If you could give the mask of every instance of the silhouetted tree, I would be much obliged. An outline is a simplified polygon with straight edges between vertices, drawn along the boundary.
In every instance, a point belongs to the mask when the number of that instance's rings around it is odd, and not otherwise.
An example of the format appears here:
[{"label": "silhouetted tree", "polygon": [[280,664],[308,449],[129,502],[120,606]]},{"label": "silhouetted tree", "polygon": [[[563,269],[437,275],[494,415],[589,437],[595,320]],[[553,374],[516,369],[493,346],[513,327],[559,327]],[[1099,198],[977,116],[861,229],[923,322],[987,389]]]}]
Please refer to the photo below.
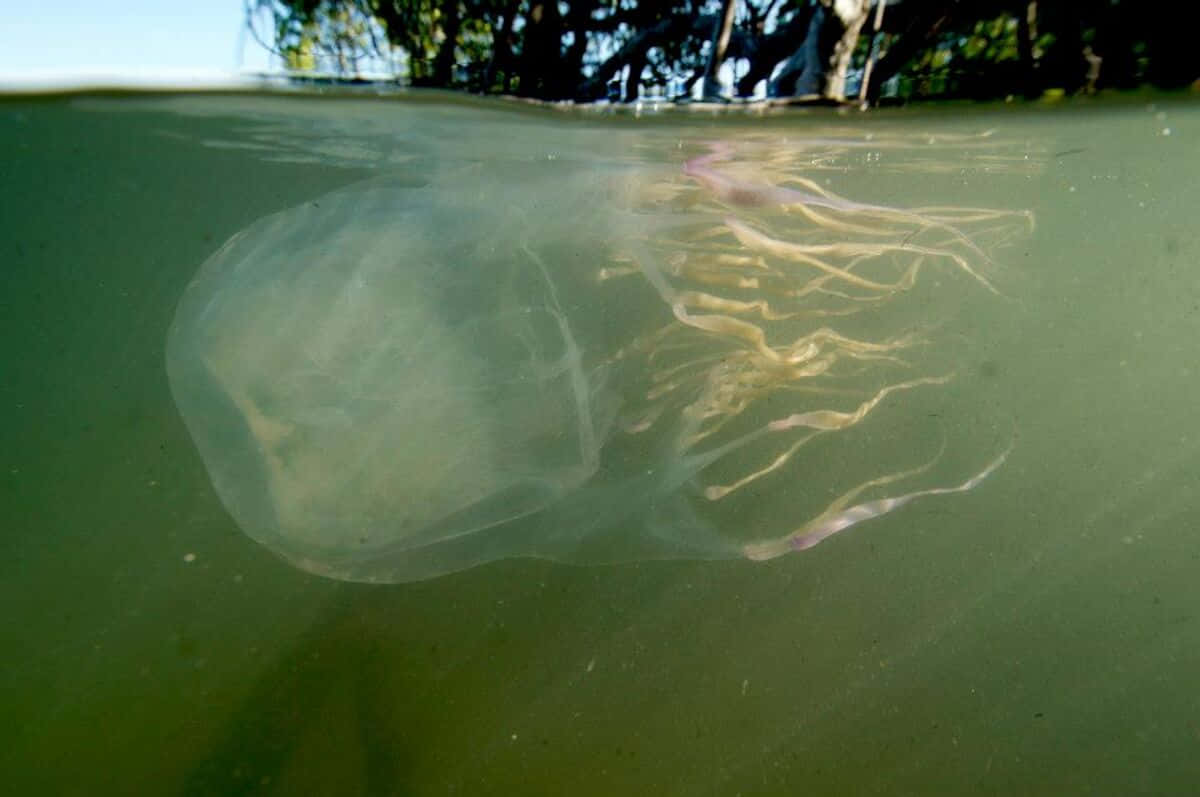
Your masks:
[{"label": "silhouetted tree", "polygon": [[[875,102],[886,89],[910,97],[1037,95],[1054,88],[1068,93],[1151,84],[1163,87],[1183,87],[1200,77],[1193,51],[1199,3],[1164,4],[1122,0],[886,0],[886,15],[875,0],[444,0],[245,0],[248,27],[290,70],[348,78],[379,66],[414,85],[514,94],[551,100],[595,100],[609,95],[609,86],[624,76],[619,96],[632,101],[644,86],[680,86],[685,94],[701,79],[703,96],[717,97],[720,66],[731,58],[739,67],[733,93],[747,97],[765,80],[772,96],[816,95],[827,100],[843,100],[875,52],[866,99]],[[873,10],[883,25],[871,24]]]}]

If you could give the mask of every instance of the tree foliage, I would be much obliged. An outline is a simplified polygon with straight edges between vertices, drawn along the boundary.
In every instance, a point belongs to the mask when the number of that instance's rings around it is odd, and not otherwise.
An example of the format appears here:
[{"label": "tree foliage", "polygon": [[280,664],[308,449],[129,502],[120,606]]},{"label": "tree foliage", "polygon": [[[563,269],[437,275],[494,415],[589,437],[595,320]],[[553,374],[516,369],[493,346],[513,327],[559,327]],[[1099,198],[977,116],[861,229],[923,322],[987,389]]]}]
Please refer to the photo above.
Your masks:
[{"label": "tree foliage", "polygon": [[835,101],[859,94],[858,79],[870,59],[868,95],[877,99],[882,87],[901,97],[1036,95],[1050,89],[1074,92],[1152,83],[1162,86],[1185,86],[1200,75],[1187,43],[1196,33],[1197,4],[1155,4],[1129,0],[886,0],[883,10],[868,0],[413,0],[246,0],[247,24],[259,40],[274,51],[289,70],[348,79],[382,72],[408,84],[559,100],[634,99],[649,90],[685,96],[700,79],[705,97],[717,96],[721,62],[736,64],[732,95],[749,96],[769,78],[772,92],[785,96],[811,92]]}]

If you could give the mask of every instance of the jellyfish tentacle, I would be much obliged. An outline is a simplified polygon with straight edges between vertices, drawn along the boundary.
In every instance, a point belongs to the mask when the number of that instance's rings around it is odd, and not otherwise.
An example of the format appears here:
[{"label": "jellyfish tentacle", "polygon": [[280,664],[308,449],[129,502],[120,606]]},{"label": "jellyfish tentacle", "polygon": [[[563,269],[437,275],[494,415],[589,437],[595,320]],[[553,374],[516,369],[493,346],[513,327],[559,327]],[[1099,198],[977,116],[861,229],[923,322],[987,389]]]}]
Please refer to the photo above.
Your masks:
[{"label": "jellyfish tentacle", "polygon": [[945,384],[953,378],[953,373],[939,377],[924,377],[884,387],[869,399],[861,403],[859,407],[852,412],[842,412],[830,410],[818,410],[795,414],[772,421],[767,426],[772,431],[783,431],[798,427],[802,427],[825,431],[839,430],[858,423],[891,393],[931,384]]},{"label": "jellyfish tentacle", "polygon": [[[919,498],[965,492],[975,488],[1004,463],[1013,448],[1011,444],[979,472],[958,485],[923,489],[900,495],[872,500],[844,509],[843,505],[863,490],[886,482],[882,479],[871,480],[846,493],[815,518],[788,535],[778,538],[744,545],[742,550],[744,557],[756,561],[764,561],[795,551],[807,550],[833,535],[860,523],[892,512]],[[907,476],[926,469],[937,460],[936,459],[917,469],[886,480],[893,481],[902,476]]]},{"label": "jellyfish tentacle", "polygon": [[[649,366],[643,408],[628,429],[639,432],[658,427],[669,417],[680,424],[670,430],[672,448],[692,477],[725,459],[730,465],[752,450],[761,461],[699,488],[699,495],[710,501],[722,500],[769,476],[784,472],[813,438],[862,424],[887,397],[899,391],[948,383],[954,374],[888,380],[883,387],[838,390],[840,379],[851,385],[883,368],[910,368],[906,350],[928,343],[928,329],[868,341],[827,326],[796,332],[807,319],[842,317],[880,308],[910,292],[929,265],[946,265],[1000,296],[988,273],[989,252],[1032,224],[1031,214],[971,207],[930,206],[903,208],[855,201],[837,194],[808,177],[786,173],[795,161],[752,167],[766,179],[747,178],[748,167],[732,164],[734,147],[718,144],[684,164],[683,175],[704,190],[673,195],[686,211],[673,223],[626,242],[625,252],[670,310],[674,322],[640,339],[628,352],[639,352]],[[881,488],[929,469],[937,459],[916,468],[869,479],[844,493],[813,519],[786,535],[746,545],[740,550],[750,559],[764,559],[807,548],[857,523],[892,512],[917,498],[970,490],[1003,463],[1007,450],[962,485],[918,490],[850,505],[866,490]],[[773,420],[752,420],[751,410],[781,395],[819,396],[789,414],[772,409]],[[836,409],[840,396],[852,396],[859,403],[846,410]],[[705,215],[722,220],[717,226],[692,220]],[[960,225],[969,225],[979,238],[969,237]]]}]

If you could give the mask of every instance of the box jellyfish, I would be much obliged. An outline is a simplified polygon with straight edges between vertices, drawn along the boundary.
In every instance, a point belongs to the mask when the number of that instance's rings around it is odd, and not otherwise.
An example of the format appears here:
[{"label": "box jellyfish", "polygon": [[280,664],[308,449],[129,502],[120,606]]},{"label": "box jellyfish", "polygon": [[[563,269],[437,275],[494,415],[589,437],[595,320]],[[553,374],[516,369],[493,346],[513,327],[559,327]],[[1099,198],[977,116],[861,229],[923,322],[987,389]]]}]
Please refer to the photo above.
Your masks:
[{"label": "box jellyfish", "polygon": [[735,502],[771,496],[776,518],[797,492],[795,469],[810,445],[858,426],[880,406],[948,383],[953,373],[913,373],[904,353],[927,343],[920,331],[866,334],[835,320],[875,312],[913,287],[920,269],[940,268],[992,288],[980,271],[983,253],[955,222],[1018,223],[998,212],[908,212],[842,200],[826,192],[770,187],[722,175],[718,158],[706,156],[667,178],[637,182],[618,175],[553,174],[547,179],[477,170],[424,184],[389,177],[363,182],[260,220],[236,235],[203,264],[181,301],[167,341],[167,366],[173,396],[222,504],[249,536],[303,569],[330,577],[371,582],[416,581],[506,557],[533,556],[583,564],[672,557],[768,559],[812,546],[833,534],[922,497],[970,490],[1004,461],[998,445],[955,483],[889,487],[921,476],[932,461],[845,482],[831,505],[762,530]]}]

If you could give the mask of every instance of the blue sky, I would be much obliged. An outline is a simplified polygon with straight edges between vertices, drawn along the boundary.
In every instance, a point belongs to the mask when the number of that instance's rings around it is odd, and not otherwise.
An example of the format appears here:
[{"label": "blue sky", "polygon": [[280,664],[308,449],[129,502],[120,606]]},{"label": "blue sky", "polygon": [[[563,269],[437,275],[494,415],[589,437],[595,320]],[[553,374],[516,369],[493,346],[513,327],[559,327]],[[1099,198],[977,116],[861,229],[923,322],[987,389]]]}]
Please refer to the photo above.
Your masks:
[{"label": "blue sky", "polygon": [[124,78],[126,82],[186,81],[187,77],[212,81],[241,70],[260,71],[269,67],[269,54],[250,37],[242,35],[243,0],[202,0],[198,3],[175,0],[55,0],[0,0],[0,87],[24,84],[77,84],[108,77]]}]

